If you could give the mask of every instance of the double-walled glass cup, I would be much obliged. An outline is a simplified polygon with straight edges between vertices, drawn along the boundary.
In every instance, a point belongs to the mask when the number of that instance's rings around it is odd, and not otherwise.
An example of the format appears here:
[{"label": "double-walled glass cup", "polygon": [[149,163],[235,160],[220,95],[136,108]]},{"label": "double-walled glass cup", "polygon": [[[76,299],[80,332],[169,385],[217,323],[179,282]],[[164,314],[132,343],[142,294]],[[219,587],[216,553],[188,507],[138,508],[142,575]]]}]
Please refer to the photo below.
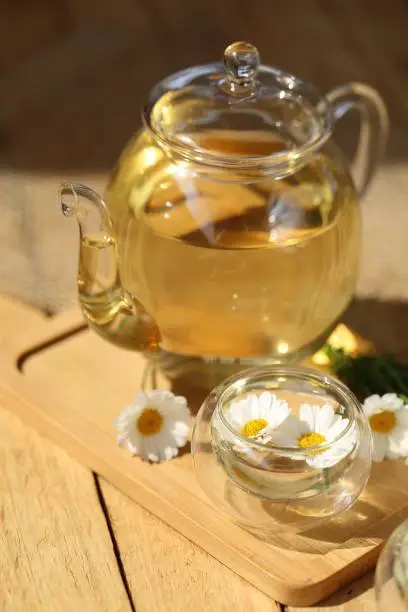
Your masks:
[{"label": "double-walled glass cup", "polygon": [[404,521],[393,533],[386,544],[380,556],[377,566],[375,581],[375,586],[377,605],[378,612],[403,612],[408,610],[408,521]]},{"label": "double-walled glass cup", "polygon": [[[367,482],[371,465],[371,437],[369,425],[355,396],[342,383],[330,376],[311,369],[276,365],[264,368],[255,368],[230,378],[213,390],[204,402],[198,414],[193,434],[192,449],[197,477],[202,488],[215,506],[226,513],[237,523],[262,537],[278,532],[298,532],[307,530],[348,509],[356,500]],[[257,402],[271,402],[277,409],[284,404],[291,410],[290,419],[280,425],[292,434],[293,441],[282,446],[277,430],[272,430],[272,435],[250,436],[247,432],[258,423]],[[255,419],[239,427],[231,423],[230,414],[247,404],[246,399],[255,407]],[[307,423],[301,419],[305,413],[315,416],[315,423]],[[335,430],[329,427],[330,418],[337,424]],[[274,420],[273,409],[268,412]],[[333,437],[329,432],[340,432]]]}]

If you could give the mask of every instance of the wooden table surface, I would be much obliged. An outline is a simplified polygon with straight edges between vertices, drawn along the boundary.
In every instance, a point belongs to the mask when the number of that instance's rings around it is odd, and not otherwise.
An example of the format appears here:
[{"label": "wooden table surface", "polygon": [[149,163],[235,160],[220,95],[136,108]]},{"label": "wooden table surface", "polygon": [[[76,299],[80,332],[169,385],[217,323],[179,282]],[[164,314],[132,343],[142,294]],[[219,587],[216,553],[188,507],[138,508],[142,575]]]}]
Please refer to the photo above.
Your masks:
[{"label": "wooden table surface", "polygon": [[[400,332],[408,322],[408,273],[407,262],[408,192],[408,48],[407,44],[408,6],[404,0],[307,0],[256,0],[17,0],[2,0],[0,11],[0,186],[2,222],[0,229],[0,290],[52,312],[68,305],[74,300],[76,256],[75,228],[61,217],[55,203],[55,189],[61,179],[78,179],[102,189],[108,172],[127,138],[139,125],[139,110],[151,85],[166,74],[185,66],[218,59],[227,43],[245,38],[258,46],[265,62],[277,65],[315,83],[324,91],[346,80],[365,80],[380,90],[389,107],[392,129],[388,152],[375,186],[364,205],[365,223],[363,266],[358,291],[359,300],[351,314],[359,332],[402,356],[408,357],[408,339]],[[25,610],[135,610],[143,612],[192,611],[275,611],[281,608],[208,555],[26,427],[0,406],[0,514],[2,526],[0,533],[0,610],[14,611]],[[371,574],[354,583],[314,610],[353,612],[375,611]],[[17,330],[29,340],[26,310],[9,308],[3,299],[0,305],[0,336],[2,344],[15,344]]]},{"label": "wooden table surface", "polygon": [[[13,414],[3,408],[0,395],[0,418],[2,441],[0,448],[0,514],[3,528],[0,532],[0,609],[9,611],[32,610],[136,611],[141,612],[193,611],[276,612],[284,609],[294,612],[301,608],[285,607],[272,600],[178,533],[31,429],[22,424]],[[8,323],[0,328],[0,352],[17,365],[17,357],[51,335],[53,321],[34,309],[4,296],[0,300],[0,321]],[[371,574],[343,589],[314,610],[356,612],[375,609]],[[66,320],[69,329],[70,312],[55,317]],[[24,362],[24,369],[30,370],[28,357]],[[79,320],[76,310],[72,320]],[[41,350],[33,357],[40,358]]]}]

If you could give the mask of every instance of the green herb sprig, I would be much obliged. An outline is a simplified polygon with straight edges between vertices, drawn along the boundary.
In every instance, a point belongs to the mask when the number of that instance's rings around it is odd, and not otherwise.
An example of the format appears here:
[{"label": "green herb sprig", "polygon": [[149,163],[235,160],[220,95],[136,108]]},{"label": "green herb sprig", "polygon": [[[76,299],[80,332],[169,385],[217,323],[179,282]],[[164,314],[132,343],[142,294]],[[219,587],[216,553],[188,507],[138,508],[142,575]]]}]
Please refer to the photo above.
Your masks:
[{"label": "green herb sprig", "polygon": [[329,344],[324,347],[325,353],[329,358],[332,371],[341,380],[361,399],[373,394],[397,393],[408,404],[408,365],[399,363],[391,354],[385,353],[374,355],[365,355],[353,356],[347,353],[342,349],[337,349]]}]

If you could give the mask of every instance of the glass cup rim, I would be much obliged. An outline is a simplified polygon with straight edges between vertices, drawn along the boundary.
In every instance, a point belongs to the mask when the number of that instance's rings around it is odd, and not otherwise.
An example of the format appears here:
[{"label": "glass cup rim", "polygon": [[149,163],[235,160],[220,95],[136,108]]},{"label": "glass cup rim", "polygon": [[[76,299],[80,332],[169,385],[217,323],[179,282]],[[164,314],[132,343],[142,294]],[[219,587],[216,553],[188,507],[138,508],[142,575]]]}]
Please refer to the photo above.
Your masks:
[{"label": "glass cup rim", "polygon": [[[238,440],[249,446],[264,450],[268,448],[270,452],[278,451],[284,454],[309,455],[317,450],[322,452],[333,447],[336,443],[345,438],[355,425],[356,419],[356,414],[362,414],[361,405],[357,398],[347,386],[333,376],[308,367],[296,366],[285,366],[277,364],[263,367],[256,367],[244,370],[230,377],[213,390],[216,395],[216,405],[214,411],[224,427]],[[331,441],[305,448],[291,446],[275,445],[271,446],[244,436],[234,429],[225,417],[222,408],[223,401],[230,388],[242,378],[261,378],[267,375],[277,377],[286,375],[295,378],[312,381],[333,387],[340,396],[344,404],[352,408],[347,427]]]}]

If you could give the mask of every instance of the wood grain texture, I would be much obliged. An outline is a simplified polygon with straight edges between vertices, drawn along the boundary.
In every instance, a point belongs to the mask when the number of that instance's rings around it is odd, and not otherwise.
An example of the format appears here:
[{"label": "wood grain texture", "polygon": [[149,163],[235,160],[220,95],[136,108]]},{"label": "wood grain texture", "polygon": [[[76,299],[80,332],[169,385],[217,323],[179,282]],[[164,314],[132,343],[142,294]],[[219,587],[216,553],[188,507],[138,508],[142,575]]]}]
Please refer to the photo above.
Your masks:
[{"label": "wood grain texture", "polygon": [[33,430],[25,427],[15,416],[0,408],[0,417],[2,442],[0,446],[0,512],[2,527],[0,531],[0,610],[5,611],[42,610],[63,611],[72,610],[107,611],[130,611],[130,607],[118,570],[106,525],[95,490],[92,474],[52,444],[42,438]]},{"label": "wood grain texture", "polygon": [[311,608],[307,607],[298,608],[292,607],[285,607],[285,612],[375,612],[376,608],[373,584],[374,577],[372,572],[355,581],[319,604]]},{"label": "wood grain texture", "polygon": [[[1,431],[0,458],[0,514],[2,527],[0,531],[0,607],[1,611],[44,610],[130,611],[130,607],[118,570],[104,516],[97,497],[92,474],[64,452],[25,426],[9,411],[4,410],[0,399],[0,425]],[[13,348],[24,337],[29,342],[47,321],[29,308],[15,308],[16,304],[9,300],[0,301],[0,318],[2,322],[0,339],[1,353],[11,355]],[[14,411],[12,405],[7,407]]]},{"label": "wood grain texture", "polygon": [[[17,457],[26,457],[18,463],[19,477],[32,484],[22,491],[18,490],[21,510],[31,507],[33,491],[37,491],[46,479],[53,478],[52,495],[52,513],[44,508],[48,500],[42,497],[41,516],[27,512],[26,519],[15,534],[16,519],[7,513],[2,514],[7,529],[0,540],[0,570],[4,569],[5,583],[9,592],[19,584],[23,587],[24,599],[12,597],[13,608],[3,607],[2,592],[0,588],[0,608],[18,610],[18,606],[34,609],[34,603],[38,601],[38,608],[49,605],[47,597],[55,596],[54,584],[58,584],[67,591],[53,610],[68,610],[75,601],[59,574],[69,570],[68,580],[75,580],[82,609],[108,610],[126,610],[126,600],[113,601],[121,582],[112,580],[113,587],[102,603],[89,588],[88,597],[83,597],[82,573],[76,578],[77,566],[84,566],[83,551],[97,528],[103,528],[103,517],[93,485],[92,475],[64,453],[20,423],[6,411],[0,410],[1,426],[7,423],[7,437],[12,442],[0,450],[0,461],[3,471],[0,481],[1,487]],[[157,518],[143,509],[108,483],[101,480],[100,485],[131,592],[131,596],[137,612],[202,611],[213,609],[219,612],[278,612],[277,604]],[[29,375],[30,354],[40,354],[44,349],[41,340],[52,335],[57,338],[63,330],[81,328],[82,317],[77,307],[54,318],[45,317],[32,307],[25,306],[13,299],[2,296],[0,300],[0,320],[7,321],[9,325],[0,328],[0,351],[4,354],[22,357],[25,375]],[[43,586],[44,572],[38,575],[31,588],[25,588],[29,578],[27,564],[16,559],[20,571],[15,571],[14,563],[8,563],[13,550],[14,536],[34,568],[43,561],[42,554],[49,554],[49,547],[52,540],[52,581]],[[64,539],[69,543],[71,532],[82,534],[81,503],[91,507],[99,517],[81,548],[72,547],[67,561]],[[101,538],[97,537],[98,545],[89,561],[103,566],[102,579],[109,580],[109,562],[106,569],[100,560],[105,559]],[[47,525],[51,520],[61,524],[61,514],[72,522],[67,533],[61,534]],[[38,540],[42,542],[39,556],[30,544]],[[42,481],[38,474],[33,474],[33,466],[41,467]],[[16,475],[8,481],[16,492]],[[102,542],[110,543],[107,531],[103,535]],[[112,567],[115,572],[115,560],[109,548]],[[67,485],[74,499],[64,494]],[[86,487],[78,476],[78,473],[86,480]],[[105,584],[100,586],[102,593],[107,589]],[[86,517],[87,528],[90,519]],[[48,460],[49,465],[41,465]]]},{"label": "wood grain texture", "polygon": [[[309,538],[292,541],[282,537],[277,547],[261,542],[212,510],[198,486],[192,471],[191,455],[187,454],[166,464],[152,466],[132,457],[116,446],[113,420],[120,410],[130,399],[139,385],[143,367],[143,357],[117,350],[93,334],[85,331],[32,356],[25,364],[25,378],[7,373],[7,383],[1,384],[1,397],[5,405],[15,402],[19,397],[18,411],[21,416],[119,488],[263,591],[281,601],[304,605],[320,599],[374,565],[378,550],[378,546],[407,514],[408,494],[394,490],[384,463],[374,469],[370,485],[354,508],[331,529],[320,530],[319,539]],[[393,467],[402,472],[396,478],[405,478],[407,467],[398,463]],[[47,391],[52,380],[52,402]],[[290,550],[294,545],[299,549],[294,552]]]},{"label": "wood grain texture", "polygon": [[[408,124],[407,53],[406,36],[408,12],[405,0],[331,1],[314,0],[294,6],[284,0],[261,0],[255,7],[246,1],[156,0],[99,0],[31,0],[5,0],[0,9],[0,65],[3,96],[0,114],[0,192],[2,203],[2,226],[0,230],[0,288],[53,310],[73,299],[76,258],[73,227],[60,217],[55,205],[55,189],[61,178],[78,178],[100,189],[117,154],[139,122],[139,109],[151,84],[171,70],[217,58],[226,42],[245,37],[258,45],[264,60],[311,80],[323,90],[350,79],[366,80],[379,89],[390,108],[392,131],[387,158],[375,186],[364,205],[365,219],[363,266],[359,287],[360,296],[370,296],[357,305],[355,320],[361,333],[374,333],[383,345],[407,357],[408,341],[401,332],[407,320],[407,305],[396,300],[408,297],[408,267],[400,264],[408,257],[408,243],[405,238],[408,215],[406,162],[408,154],[406,132]],[[384,236],[394,237],[384,245]]]},{"label": "wood grain texture", "polygon": [[280,608],[274,601],[262,593],[173,529],[124,495],[113,486],[100,479],[104,497],[108,506],[113,528],[137,612],[205,612],[212,610],[219,612],[278,612]]}]

